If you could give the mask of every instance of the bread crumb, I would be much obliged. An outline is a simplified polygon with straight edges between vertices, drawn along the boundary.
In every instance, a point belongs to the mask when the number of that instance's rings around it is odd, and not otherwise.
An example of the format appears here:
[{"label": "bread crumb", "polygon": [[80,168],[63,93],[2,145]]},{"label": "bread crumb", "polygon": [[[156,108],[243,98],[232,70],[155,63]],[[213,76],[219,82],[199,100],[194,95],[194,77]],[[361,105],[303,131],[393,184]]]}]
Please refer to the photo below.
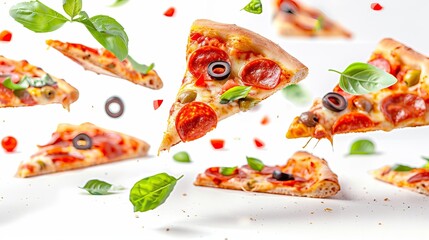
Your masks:
[{"label": "bread crumb", "polygon": [[327,212],[332,212],[334,210],[330,208],[325,208],[324,211]]},{"label": "bread crumb", "polygon": [[380,223],[379,221],[378,225],[382,225],[381,221]]},{"label": "bread crumb", "polygon": [[170,231],[170,228],[166,228],[166,231]]},{"label": "bread crumb", "polygon": [[384,198],[384,201],[390,201],[390,199],[388,198]]},{"label": "bread crumb", "polygon": [[314,212],[310,212],[310,214],[314,214]]},{"label": "bread crumb", "polygon": [[185,193],[183,193],[182,196],[186,197],[188,195]]}]

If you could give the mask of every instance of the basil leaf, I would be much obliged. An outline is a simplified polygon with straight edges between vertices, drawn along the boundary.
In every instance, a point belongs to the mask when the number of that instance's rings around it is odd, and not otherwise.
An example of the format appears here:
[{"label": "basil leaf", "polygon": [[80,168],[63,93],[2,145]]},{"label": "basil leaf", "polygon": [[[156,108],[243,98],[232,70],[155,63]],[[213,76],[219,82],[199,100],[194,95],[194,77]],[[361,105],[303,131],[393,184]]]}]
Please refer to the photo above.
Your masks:
[{"label": "basil leaf", "polygon": [[136,183],[135,183],[130,192],[129,198],[134,207],[134,212],[143,212],[154,209],[164,203],[174,188],[177,181],[183,177],[183,175],[177,179],[165,173],[161,173],[142,179]]},{"label": "basil leaf", "polygon": [[105,195],[110,193],[112,193],[108,191],[112,189],[112,184],[96,179],[92,179],[94,180],[90,180],[82,187],[80,187],[80,188],[85,190],[92,195]]},{"label": "basil leaf", "polygon": [[251,0],[243,9],[248,12],[250,13],[257,14],[261,14],[263,10],[262,8],[262,4],[260,0]]},{"label": "basil leaf", "polygon": [[234,167],[220,167],[219,169],[219,173],[225,176],[229,176],[235,173],[237,168],[236,166]]},{"label": "basil leaf", "polygon": [[109,6],[113,7],[117,7],[123,5],[129,1],[127,0],[117,0],[112,4]]},{"label": "basil leaf", "polygon": [[351,146],[349,154],[352,155],[365,155],[374,154],[375,152],[375,145],[372,141],[364,139],[360,140],[358,140],[354,142]]},{"label": "basil leaf", "polygon": [[128,37],[122,26],[114,19],[108,16],[102,15],[97,15],[93,17],[89,18],[86,12],[81,11],[78,16],[75,20],[85,25],[85,26],[95,39],[105,48],[110,51],[121,61],[125,59],[128,55]]},{"label": "basil leaf", "polygon": [[28,82],[30,86],[37,87],[42,87],[48,85],[53,85],[57,83],[50,77],[51,76],[47,74],[39,78],[33,78],[28,76],[24,76],[22,80],[20,81],[24,81]]},{"label": "basil leaf", "polygon": [[181,162],[186,163],[191,162],[190,157],[188,153],[184,151],[180,151],[182,152],[179,152],[173,155],[173,159],[178,162]]},{"label": "basil leaf", "polygon": [[395,164],[397,165],[392,166],[391,170],[395,171],[400,172],[410,171],[414,169],[414,168],[404,165],[399,164]]},{"label": "basil leaf", "polygon": [[131,64],[134,69],[135,70],[143,74],[147,74],[148,72],[154,68],[154,63],[153,63],[148,66],[144,65],[145,64],[140,64],[133,59],[129,54],[127,57],[127,58]]},{"label": "basil leaf", "polygon": [[25,89],[29,87],[29,85],[28,81],[25,80],[25,77],[18,83],[17,84],[13,83],[10,77],[7,77],[3,82],[2,84],[7,88],[14,91],[17,90],[21,90]]},{"label": "basil leaf", "polygon": [[379,68],[376,67],[370,64],[357,62],[351,64],[342,72],[331,69],[328,70],[334,72],[341,74],[339,85],[341,89],[350,94],[358,95],[359,94],[366,94],[372,92],[377,91],[390,86],[396,83],[397,79],[392,75]]},{"label": "basil leaf", "polygon": [[247,96],[251,89],[251,87],[249,86],[237,86],[233,87],[224,92],[220,97],[220,103],[223,104],[229,103],[231,101],[239,99],[244,98]]},{"label": "basil leaf", "polygon": [[252,168],[253,170],[260,171],[265,167],[264,163],[260,160],[255,158],[249,157],[245,157],[247,158],[247,162],[251,169]]},{"label": "basil leaf", "polygon": [[45,32],[50,32],[56,30],[69,20],[59,13],[38,1],[32,1],[30,2],[25,2],[19,3],[11,7],[9,11],[10,16],[20,23],[28,29],[38,33]]},{"label": "basil leaf", "polygon": [[423,159],[429,162],[429,157],[426,157],[422,156],[422,160]]},{"label": "basil leaf", "polygon": [[82,8],[82,0],[63,0],[63,8],[66,13],[73,19],[76,15],[78,15]]},{"label": "basil leaf", "polygon": [[310,97],[308,93],[304,88],[297,84],[290,84],[282,89],[282,92],[286,99],[287,99],[291,102],[298,105],[302,105],[306,104],[310,102]]}]

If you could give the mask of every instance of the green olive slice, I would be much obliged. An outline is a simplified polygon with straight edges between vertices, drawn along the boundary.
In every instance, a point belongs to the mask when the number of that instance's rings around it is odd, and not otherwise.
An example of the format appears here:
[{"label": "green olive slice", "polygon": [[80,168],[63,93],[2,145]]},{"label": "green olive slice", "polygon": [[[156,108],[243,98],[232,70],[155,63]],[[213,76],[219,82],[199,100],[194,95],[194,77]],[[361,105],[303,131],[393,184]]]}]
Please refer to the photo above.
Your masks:
[{"label": "green olive slice", "polygon": [[405,74],[403,78],[404,82],[406,83],[408,87],[411,87],[419,83],[421,70],[417,70],[411,69],[413,70],[408,70]]},{"label": "green olive slice", "polygon": [[193,90],[187,90],[180,93],[180,94],[178,98],[179,102],[183,104],[189,103],[194,101],[195,100],[197,96],[197,92]]},{"label": "green olive slice", "polygon": [[41,88],[41,92],[44,97],[49,100],[53,100],[54,99],[56,94],[56,90],[53,87],[49,86],[45,86]]}]

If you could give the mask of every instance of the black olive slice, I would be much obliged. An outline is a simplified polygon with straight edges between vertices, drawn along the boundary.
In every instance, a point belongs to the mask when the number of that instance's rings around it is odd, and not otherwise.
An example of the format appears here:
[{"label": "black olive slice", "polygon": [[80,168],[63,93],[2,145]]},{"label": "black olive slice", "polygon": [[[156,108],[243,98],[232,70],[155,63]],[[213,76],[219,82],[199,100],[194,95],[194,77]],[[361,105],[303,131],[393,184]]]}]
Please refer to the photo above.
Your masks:
[{"label": "black olive slice", "polygon": [[[72,141],[73,145],[76,149],[82,150],[86,150],[91,148],[92,146],[92,141],[91,137],[84,133],[80,133],[74,137]],[[83,142],[84,144],[81,143]]]},{"label": "black olive slice", "polygon": [[281,172],[283,171],[278,170],[274,170],[272,174],[272,177],[277,180],[282,181],[294,180],[294,179],[293,175],[286,173]]},{"label": "black olive slice", "polygon": [[214,79],[217,80],[223,80],[229,77],[229,76],[231,72],[231,67],[229,63],[224,61],[213,61],[215,62],[211,62],[208,66],[208,75]]},{"label": "black olive slice", "polygon": [[295,14],[297,11],[295,7],[291,4],[287,2],[283,2],[280,6],[280,10],[285,13],[291,14]]},{"label": "black olive slice", "polygon": [[314,113],[310,112],[305,112],[301,114],[299,120],[303,123],[308,127],[312,127],[316,126],[318,122],[318,118]]},{"label": "black olive slice", "polygon": [[331,92],[329,93],[328,93],[323,97],[322,102],[323,106],[332,111],[336,112],[340,112],[347,108],[348,104],[347,100],[340,94],[339,93]]},{"label": "black olive slice", "polygon": [[[113,118],[117,118],[121,116],[123,114],[124,110],[124,104],[122,100],[118,97],[117,96],[113,96],[108,99],[105,104],[105,110],[108,115]],[[115,112],[112,112],[111,108],[110,110],[110,107],[112,104],[116,104],[119,106],[119,110]]]}]

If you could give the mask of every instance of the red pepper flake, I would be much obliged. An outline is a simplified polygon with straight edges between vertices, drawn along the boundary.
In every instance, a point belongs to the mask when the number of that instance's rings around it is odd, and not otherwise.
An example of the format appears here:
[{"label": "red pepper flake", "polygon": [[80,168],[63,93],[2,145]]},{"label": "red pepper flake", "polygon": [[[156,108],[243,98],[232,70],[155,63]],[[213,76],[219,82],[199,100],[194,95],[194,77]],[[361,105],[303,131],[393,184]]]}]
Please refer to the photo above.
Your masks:
[{"label": "red pepper flake", "polygon": [[2,30],[4,31],[0,32],[0,41],[10,42],[12,37],[12,33],[11,32],[7,30]]},{"label": "red pepper flake", "polygon": [[214,149],[222,149],[224,147],[225,141],[222,139],[211,139],[210,141],[212,146],[213,146]]},{"label": "red pepper flake", "polygon": [[374,11],[379,11],[383,9],[383,5],[382,7],[379,3],[371,3],[371,9],[376,10]]},{"label": "red pepper flake", "polygon": [[264,116],[261,120],[260,124],[261,122],[261,125],[267,125],[268,124],[270,120],[268,116]]},{"label": "red pepper flake", "polygon": [[167,9],[164,13],[164,15],[168,17],[172,17],[173,16],[175,12],[175,8],[173,7],[171,7]]},{"label": "red pepper flake", "polygon": [[163,102],[163,100],[161,99],[159,100],[154,100],[153,103],[154,110],[156,110],[160,107]]},{"label": "red pepper flake", "polygon": [[254,142],[257,148],[263,148],[265,145],[263,141],[257,138],[254,138]]}]

